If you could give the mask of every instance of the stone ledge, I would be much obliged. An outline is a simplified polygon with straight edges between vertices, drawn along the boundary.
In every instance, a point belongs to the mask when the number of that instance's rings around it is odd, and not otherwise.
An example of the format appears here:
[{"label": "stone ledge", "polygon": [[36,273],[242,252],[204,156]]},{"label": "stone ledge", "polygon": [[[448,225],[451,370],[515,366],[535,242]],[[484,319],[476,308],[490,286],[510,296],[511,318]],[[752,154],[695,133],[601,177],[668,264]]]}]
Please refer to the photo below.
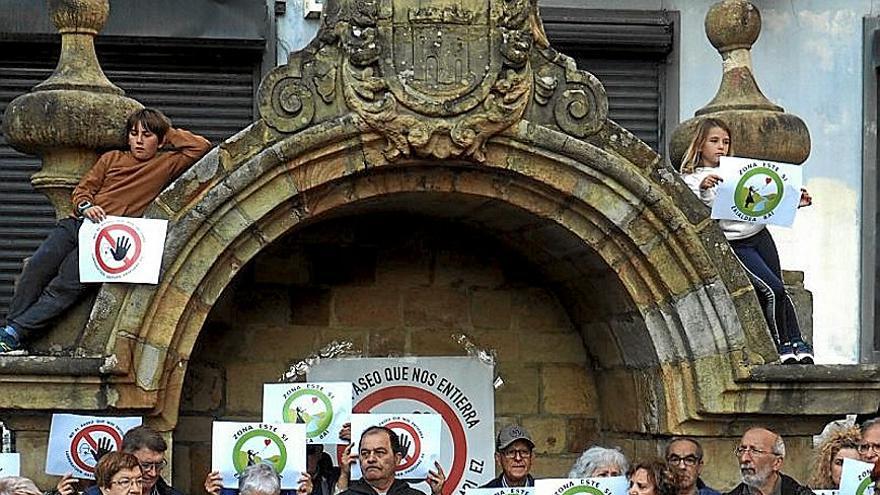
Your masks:
[{"label": "stone ledge", "polygon": [[767,383],[796,383],[800,386],[807,386],[812,383],[845,383],[849,384],[856,383],[872,385],[868,388],[880,388],[880,366],[876,365],[790,365],[769,364],[751,367],[747,378],[737,380],[738,382]]},{"label": "stone ledge", "polygon": [[0,355],[0,381],[3,381],[3,375],[29,376],[99,377],[123,374],[118,371],[112,372],[107,370],[114,370],[112,357],[68,357],[46,356],[6,356]]}]

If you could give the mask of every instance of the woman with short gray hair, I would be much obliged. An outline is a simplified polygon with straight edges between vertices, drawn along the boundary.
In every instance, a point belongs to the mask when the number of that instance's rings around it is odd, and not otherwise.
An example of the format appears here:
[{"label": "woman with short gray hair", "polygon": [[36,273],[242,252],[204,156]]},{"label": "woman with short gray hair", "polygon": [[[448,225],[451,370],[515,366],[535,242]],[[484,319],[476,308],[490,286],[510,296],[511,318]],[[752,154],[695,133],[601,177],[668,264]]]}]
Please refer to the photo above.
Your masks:
[{"label": "woman with short gray hair", "polygon": [[42,493],[36,486],[33,481],[27,478],[16,476],[9,476],[7,477],[0,477],[0,495],[42,495]]},{"label": "woman with short gray hair", "polygon": [[616,448],[606,448],[599,446],[593,446],[585,451],[575,463],[572,467],[569,473],[569,478],[584,478],[603,477],[622,476],[626,474],[629,468],[629,463],[621,451]]},{"label": "woman with short gray hair", "polygon": [[239,481],[239,491],[240,495],[278,495],[280,492],[280,477],[274,467],[269,464],[260,462],[247,467],[241,474]]}]

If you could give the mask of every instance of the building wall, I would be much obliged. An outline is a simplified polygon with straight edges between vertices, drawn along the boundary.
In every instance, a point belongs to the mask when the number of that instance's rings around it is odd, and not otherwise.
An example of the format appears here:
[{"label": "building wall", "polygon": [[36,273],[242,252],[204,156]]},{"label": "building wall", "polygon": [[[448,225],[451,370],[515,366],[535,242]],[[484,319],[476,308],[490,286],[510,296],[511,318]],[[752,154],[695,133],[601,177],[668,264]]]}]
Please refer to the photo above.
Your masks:
[{"label": "building wall", "polygon": [[174,482],[186,492],[198,493],[210,465],[211,420],[260,420],[263,383],[277,381],[289,364],[301,360],[333,340],[350,341],[364,356],[422,355],[461,355],[465,352],[452,336],[464,332],[477,346],[496,350],[498,361],[497,370],[505,383],[495,394],[496,423],[521,422],[534,434],[539,455],[534,471],[542,476],[565,475],[578,454],[599,438],[600,426],[597,391],[584,343],[555,295],[522,260],[485,235],[449,224],[416,218],[379,216],[330,222],[277,243],[259,255],[228,288],[210,316],[189,365],[179,423],[174,434]]}]

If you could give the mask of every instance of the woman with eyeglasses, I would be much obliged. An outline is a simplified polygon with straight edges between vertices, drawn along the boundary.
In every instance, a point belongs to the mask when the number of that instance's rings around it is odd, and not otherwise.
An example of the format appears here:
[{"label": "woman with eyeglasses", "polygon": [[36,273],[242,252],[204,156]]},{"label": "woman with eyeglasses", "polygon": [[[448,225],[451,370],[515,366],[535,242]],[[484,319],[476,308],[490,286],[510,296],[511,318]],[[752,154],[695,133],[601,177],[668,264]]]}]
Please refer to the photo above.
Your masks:
[{"label": "woman with eyeglasses", "polygon": [[133,454],[122,452],[111,452],[101,457],[95,468],[95,480],[102,495],[140,495],[142,490],[143,478],[139,461]]},{"label": "woman with eyeglasses", "polygon": [[856,459],[860,458],[858,449],[860,440],[860,432],[857,427],[853,426],[832,431],[819,447],[813,465],[813,473],[808,482],[808,486],[813,490],[838,489],[842,470],[843,462],[845,458]]},{"label": "woman with eyeglasses", "polygon": [[658,459],[656,460],[638,462],[632,466],[628,474],[630,482],[629,486],[628,495],[676,495],[678,490],[679,480],[678,482],[679,473],[677,469],[671,467],[666,463]]}]

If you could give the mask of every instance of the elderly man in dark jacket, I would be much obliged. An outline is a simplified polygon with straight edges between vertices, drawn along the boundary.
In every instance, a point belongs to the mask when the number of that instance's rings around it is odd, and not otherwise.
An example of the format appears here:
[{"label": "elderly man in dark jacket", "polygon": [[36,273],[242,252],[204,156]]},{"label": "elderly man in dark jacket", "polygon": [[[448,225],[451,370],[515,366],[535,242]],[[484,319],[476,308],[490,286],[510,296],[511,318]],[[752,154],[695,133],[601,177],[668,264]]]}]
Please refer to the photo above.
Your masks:
[{"label": "elderly man in dark jacket", "polygon": [[534,479],[529,472],[532,466],[534,444],[527,430],[519,425],[507,425],[499,431],[496,437],[496,450],[495,457],[502,470],[501,475],[487,483],[481,488],[534,487]]},{"label": "elderly man in dark jacket", "polygon": [[742,482],[726,495],[814,495],[810,489],[800,484],[795,480],[781,472],[785,455],[785,447],[782,437],[778,434],[765,428],[751,428],[745,432],[735,452],[739,460],[742,477]]}]

